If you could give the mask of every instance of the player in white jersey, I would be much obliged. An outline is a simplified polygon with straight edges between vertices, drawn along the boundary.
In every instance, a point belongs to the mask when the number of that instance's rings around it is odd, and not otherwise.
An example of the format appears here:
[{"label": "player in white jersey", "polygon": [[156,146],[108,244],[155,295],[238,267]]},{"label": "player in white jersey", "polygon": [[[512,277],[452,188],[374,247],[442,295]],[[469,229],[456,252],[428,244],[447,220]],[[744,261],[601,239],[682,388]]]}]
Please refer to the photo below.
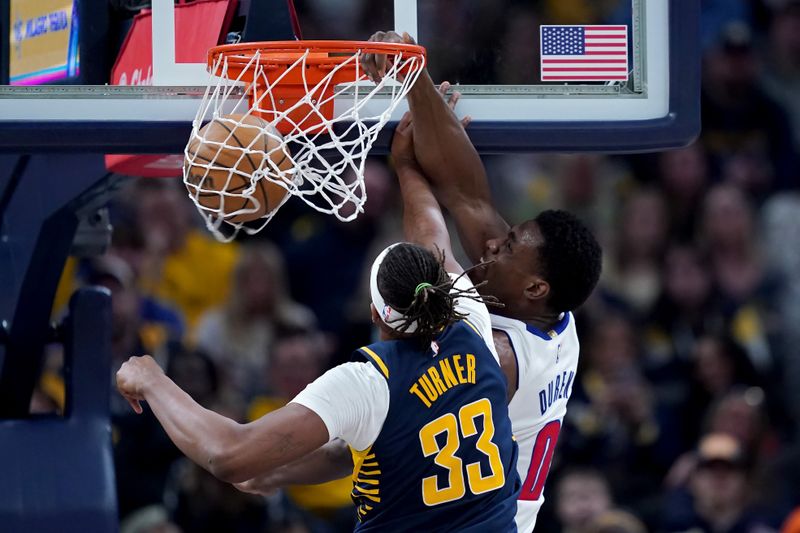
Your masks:
[{"label": "player in white jersey", "polygon": [[[519,531],[533,531],[537,513],[543,502],[543,490],[574,381],[577,367],[579,348],[572,311],[581,305],[591,293],[600,277],[601,250],[594,236],[577,218],[563,211],[544,211],[534,219],[512,226],[505,222],[493,206],[485,170],[461,123],[442,97],[448,86],[437,89],[424,69],[408,96],[414,127],[414,143],[416,159],[431,183],[438,199],[454,218],[464,250],[473,263],[492,262],[470,276],[475,283],[485,282],[480,291],[497,297],[505,306],[492,320],[495,344],[509,382],[509,414],[519,447],[518,471],[523,482],[518,502],[517,521]],[[385,69],[385,55],[363,57],[362,63],[373,78],[378,78]],[[412,43],[410,37],[392,32],[377,32],[371,40]]]},{"label": "player in white jersey", "polygon": [[500,342],[508,345],[516,356],[519,379],[519,384],[509,405],[509,416],[512,421],[512,429],[519,445],[517,469],[524,484],[519,494],[516,523],[520,531],[532,531],[539,510],[544,500],[543,494],[544,486],[553,456],[577,369],[579,347],[573,315],[566,312],[561,322],[546,333],[529,328],[524,322],[506,317],[495,315],[491,317],[496,339],[499,335],[506,338]]}]

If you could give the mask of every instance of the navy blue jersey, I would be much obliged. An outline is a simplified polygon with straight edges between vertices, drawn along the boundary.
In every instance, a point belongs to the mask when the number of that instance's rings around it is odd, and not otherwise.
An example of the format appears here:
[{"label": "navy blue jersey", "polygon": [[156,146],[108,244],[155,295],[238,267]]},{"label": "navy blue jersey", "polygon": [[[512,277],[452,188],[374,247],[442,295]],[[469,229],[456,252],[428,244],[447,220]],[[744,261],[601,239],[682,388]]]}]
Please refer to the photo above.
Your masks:
[{"label": "navy blue jersey", "polygon": [[449,531],[502,532],[515,531],[516,498],[520,483],[516,468],[517,452],[507,411],[506,380],[497,361],[475,328],[466,321],[459,321],[446,329],[435,341],[438,351],[422,346],[414,339],[379,342],[357,350],[355,359],[370,361],[386,378],[390,393],[389,410],[380,434],[369,449],[354,453],[353,496],[359,520],[356,531]]}]

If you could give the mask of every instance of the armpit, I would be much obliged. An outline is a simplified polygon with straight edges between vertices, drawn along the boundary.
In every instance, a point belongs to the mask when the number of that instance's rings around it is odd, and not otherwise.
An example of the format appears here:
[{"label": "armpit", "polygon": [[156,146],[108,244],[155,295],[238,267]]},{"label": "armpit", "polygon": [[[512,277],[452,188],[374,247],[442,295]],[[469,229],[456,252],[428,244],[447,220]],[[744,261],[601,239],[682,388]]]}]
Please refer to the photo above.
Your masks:
[{"label": "armpit", "polygon": [[493,337],[496,349],[500,362],[501,367],[507,379],[507,399],[510,403],[518,387],[518,366],[516,354],[508,334],[501,330],[493,329]]}]

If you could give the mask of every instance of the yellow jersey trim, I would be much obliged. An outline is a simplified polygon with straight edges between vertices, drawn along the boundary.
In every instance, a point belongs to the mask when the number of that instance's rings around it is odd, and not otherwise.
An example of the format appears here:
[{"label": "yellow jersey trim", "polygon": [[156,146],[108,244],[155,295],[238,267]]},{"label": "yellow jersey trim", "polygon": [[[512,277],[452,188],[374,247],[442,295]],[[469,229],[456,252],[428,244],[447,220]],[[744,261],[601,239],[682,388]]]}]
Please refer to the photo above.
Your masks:
[{"label": "yellow jersey trim", "polygon": [[[361,468],[363,465],[366,457],[370,454],[371,446],[366,449],[362,451],[356,450],[349,446],[352,455],[354,467],[352,477],[353,481],[355,482],[357,478]],[[371,455],[374,457],[374,454]]]},{"label": "yellow jersey trim", "polygon": [[483,338],[483,336],[480,332],[475,325],[472,324],[469,320],[465,319],[462,320],[472,329],[482,338]]},{"label": "yellow jersey trim", "polygon": [[376,363],[376,364],[387,379],[389,378],[389,372],[388,368],[380,357],[374,351],[367,347],[362,347],[361,350]]}]

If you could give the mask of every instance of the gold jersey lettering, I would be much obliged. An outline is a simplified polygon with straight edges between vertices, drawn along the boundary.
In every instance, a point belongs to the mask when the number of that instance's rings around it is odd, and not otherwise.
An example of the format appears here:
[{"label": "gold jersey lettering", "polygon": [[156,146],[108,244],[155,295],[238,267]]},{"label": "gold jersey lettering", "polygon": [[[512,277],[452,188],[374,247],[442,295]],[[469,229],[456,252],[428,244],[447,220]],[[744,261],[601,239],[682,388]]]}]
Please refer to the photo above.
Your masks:
[{"label": "gold jersey lettering", "polygon": [[433,386],[429,379],[427,375],[422,375],[418,381],[429,400],[433,402],[437,399],[439,395]]},{"label": "gold jersey lettering", "polygon": [[458,381],[451,367],[449,359],[443,359],[439,362],[440,366],[441,372],[448,389],[454,386],[458,385]]},{"label": "gold jersey lettering", "polygon": [[427,399],[423,393],[419,389],[419,384],[415,383],[409,390],[410,393],[414,394],[424,403],[426,407],[430,408],[432,404]]},{"label": "gold jersey lettering", "polygon": [[467,381],[464,376],[464,367],[460,365],[461,355],[453,355],[453,365],[455,369],[460,384],[467,383]]},{"label": "gold jersey lettering", "polygon": [[476,358],[474,354],[466,354],[466,356],[456,354],[442,359],[429,367],[425,371],[409,389],[409,393],[414,394],[428,409],[439,398],[452,388],[465,383],[476,384]]},{"label": "gold jersey lettering", "polygon": [[438,372],[435,367],[430,367],[427,371],[433,383],[437,390],[440,395],[447,391],[449,387],[446,387],[442,381]]},{"label": "gold jersey lettering", "polygon": [[476,357],[472,354],[467,354],[466,358],[467,368],[467,380],[469,383],[476,384],[476,371],[475,373],[476,365]]}]

